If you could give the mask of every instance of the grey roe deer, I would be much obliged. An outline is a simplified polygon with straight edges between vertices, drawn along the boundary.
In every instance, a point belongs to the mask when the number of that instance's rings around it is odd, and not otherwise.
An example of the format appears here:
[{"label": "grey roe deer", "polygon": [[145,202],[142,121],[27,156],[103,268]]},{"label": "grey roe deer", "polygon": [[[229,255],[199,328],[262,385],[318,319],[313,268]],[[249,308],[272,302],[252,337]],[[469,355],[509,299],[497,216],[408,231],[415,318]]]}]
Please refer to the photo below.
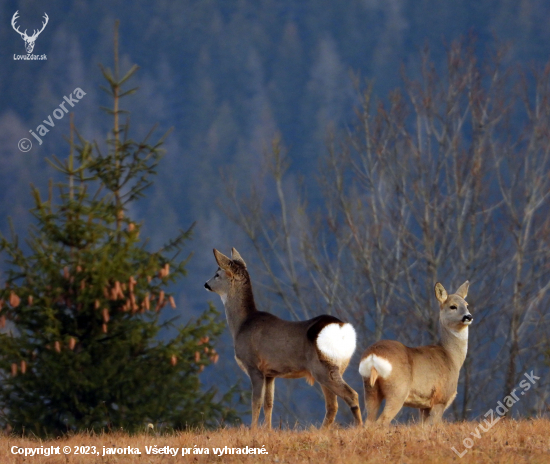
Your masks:
[{"label": "grey roe deer", "polygon": [[388,425],[403,406],[419,408],[422,422],[427,419],[432,423],[438,422],[456,396],[459,373],[467,354],[468,336],[468,327],[473,321],[466,300],[469,284],[467,280],[454,294],[448,295],[441,283],[435,284],[435,294],[440,306],[440,343],[433,345],[411,348],[393,340],[382,340],[369,347],[363,354],[360,362],[359,371],[363,378],[367,421],[375,421],[382,401],[386,400],[385,406],[377,422]]},{"label": "grey roe deer", "polygon": [[329,315],[322,315],[309,320],[297,322],[283,320],[270,313],[258,311],[254,299],[250,277],[245,262],[233,247],[231,259],[214,249],[214,255],[219,267],[215,275],[205,283],[205,288],[220,295],[224,306],[228,324],[233,340],[237,364],[250,377],[252,385],[252,429],[257,426],[262,403],[264,408],[265,425],[270,429],[274,394],[274,381],[275,377],[290,378],[306,378],[311,385],[316,381],[320,383],[325,397],[326,411],[323,426],[328,426],[333,423],[338,409],[337,396],[341,397],[350,407],[357,425],[362,422],[357,393],[341,377],[356,347],[356,335],[353,326]]}]

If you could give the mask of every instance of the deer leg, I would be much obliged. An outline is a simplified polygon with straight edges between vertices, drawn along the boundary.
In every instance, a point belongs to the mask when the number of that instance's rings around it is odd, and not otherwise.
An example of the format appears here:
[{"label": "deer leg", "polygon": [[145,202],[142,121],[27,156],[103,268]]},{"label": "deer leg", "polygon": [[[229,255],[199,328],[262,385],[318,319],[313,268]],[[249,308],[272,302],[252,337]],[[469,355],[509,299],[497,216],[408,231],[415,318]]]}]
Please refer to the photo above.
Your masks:
[{"label": "deer leg", "polygon": [[251,428],[254,429],[257,427],[261,408],[264,400],[265,390],[265,378],[263,374],[257,369],[252,368],[247,370],[248,371],[252,384],[252,419]]},{"label": "deer leg", "polygon": [[338,409],[337,395],[333,393],[330,389],[323,385],[321,385],[322,390],[325,398],[326,412],[324,420],[322,426],[325,427],[329,427],[333,423],[337,413]]},{"label": "deer leg", "polygon": [[430,415],[431,408],[422,408],[420,409],[419,410],[419,414],[420,422],[421,424],[425,424],[428,419]]},{"label": "deer leg", "polygon": [[362,420],[359,405],[359,398],[357,392],[350,387],[343,379],[337,366],[324,363],[320,369],[315,369],[312,373],[314,377],[321,385],[326,387],[334,394],[342,398],[349,406],[354,417],[356,425],[362,425]]},{"label": "deer leg", "polygon": [[361,413],[359,405],[359,397],[356,391],[351,388],[342,378],[341,381],[333,383],[329,387],[334,393],[342,398],[347,403],[350,408],[355,420],[355,425],[358,426],[362,424],[362,420]]},{"label": "deer leg", "polygon": [[267,429],[271,429],[272,421],[272,412],[274,400],[274,383],[275,377],[266,377],[265,382],[264,408],[264,424]]},{"label": "deer leg", "polygon": [[377,421],[378,422],[386,426],[390,424],[393,419],[398,413],[402,408],[408,394],[405,391],[404,394],[389,394],[385,395],[386,402],[384,409],[381,414]]},{"label": "deer leg", "polygon": [[366,421],[371,422],[375,422],[378,416],[378,413],[383,399],[381,391],[378,383],[371,387],[370,384],[370,379],[366,379],[364,382],[364,396],[365,406],[367,414]]},{"label": "deer leg", "polygon": [[429,414],[428,423],[433,424],[435,424],[441,421],[443,413],[444,413],[445,409],[445,405],[443,404],[437,404],[432,407]]}]

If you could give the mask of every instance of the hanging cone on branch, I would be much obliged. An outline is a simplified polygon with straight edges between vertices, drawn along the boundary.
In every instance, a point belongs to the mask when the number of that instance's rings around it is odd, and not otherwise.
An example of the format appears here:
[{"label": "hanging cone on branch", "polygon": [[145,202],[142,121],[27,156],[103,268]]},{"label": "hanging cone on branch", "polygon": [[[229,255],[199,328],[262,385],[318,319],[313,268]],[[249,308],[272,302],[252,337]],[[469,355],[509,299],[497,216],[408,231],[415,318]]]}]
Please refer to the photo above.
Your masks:
[{"label": "hanging cone on branch", "polygon": [[18,295],[14,292],[12,291],[10,294],[9,301],[10,305],[14,308],[18,307],[20,303],[20,299]]},{"label": "hanging cone on branch", "polygon": [[170,271],[170,267],[169,263],[166,263],[163,267],[160,272],[161,278],[164,278],[169,276]]},{"label": "hanging cone on branch", "polygon": [[21,373],[24,374],[26,373],[27,366],[25,361],[23,359],[20,364]]},{"label": "hanging cone on branch", "polygon": [[156,312],[159,312],[161,308],[162,308],[164,304],[165,294],[164,290],[162,290],[159,292],[159,296],[158,301],[156,307]]},{"label": "hanging cone on branch", "polygon": [[122,288],[122,287],[119,281],[116,281],[115,284],[115,299],[119,298],[122,299],[124,298],[124,294]]},{"label": "hanging cone on branch", "polygon": [[170,361],[172,366],[176,366],[177,362],[177,357],[174,355],[171,356],[171,361]]}]

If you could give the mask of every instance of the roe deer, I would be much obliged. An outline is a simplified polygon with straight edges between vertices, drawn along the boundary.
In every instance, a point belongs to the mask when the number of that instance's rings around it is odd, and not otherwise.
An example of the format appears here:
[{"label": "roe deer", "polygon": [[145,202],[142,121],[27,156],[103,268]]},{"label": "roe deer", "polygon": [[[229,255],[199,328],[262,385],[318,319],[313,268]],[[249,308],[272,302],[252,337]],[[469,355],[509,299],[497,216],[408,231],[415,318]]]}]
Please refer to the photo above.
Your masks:
[{"label": "roe deer", "polygon": [[435,283],[435,294],[440,306],[440,335],[441,339],[440,344],[411,348],[393,340],[382,340],[372,345],[363,353],[358,371],[363,377],[367,418],[370,422],[375,421],[382,401],[386,400],[385,406],[377,422],[388,425],[403,406],[419,408],[422,421],[429,418],[430,423],[438,422],[455,397],[460,370],[466,357],[468,340],[468,326],[473,320],[465,300],[469,285],[467,280],[454,294],[448,295],[441,283]]},{"label": "roe deer", "polygon": [[338,409],[337,396],[342,397],[350,407],[357,426],[362,422],[357,393],[341,377],[356,347],[356,335],[353,326],[329,315],[322,315],[306,321],[295,322],[283,320],[270,313],[258,311],[255,304],[250,277],[244,261],[233,247],[231,259],[214,249],[214,255],[219,268],[213,278],[205,283],[205,288],[220,295],[225,308],[228,325],[234,342],[235,358],[240,368],[250,377],[252,385],[252,429],[257,426],[262,403],[264,408],[264,424],[270,429],[274,394],[274,381],[275,377],[290,378],[305,378],[311,385],[316,381],[320,383],[325,397],[326,411],[323,426],[328,426],[333,423]]}]

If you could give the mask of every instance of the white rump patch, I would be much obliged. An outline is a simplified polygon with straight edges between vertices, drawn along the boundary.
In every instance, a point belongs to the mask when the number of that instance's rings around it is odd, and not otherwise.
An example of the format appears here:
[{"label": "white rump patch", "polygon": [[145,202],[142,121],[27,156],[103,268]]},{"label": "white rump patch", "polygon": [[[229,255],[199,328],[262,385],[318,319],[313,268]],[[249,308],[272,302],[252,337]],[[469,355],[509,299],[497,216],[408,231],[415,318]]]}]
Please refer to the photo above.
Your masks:
[{"label": "white rump patch", "polygon": [[381,357],[374,354],[370,354],[360,362],[359,373],[365,378],[370,378],[371,370],[373,366],[378,373],[381,378],[386,379],[390,374],[392,370],[392,366],[389,361]]},{"label": "white rump patch", "polygon": [[337,361],[349,360],[352,356],[355,350],[356,344],[356,334],[352,325],[348,323],[343,324],[341,327],[339,323],[330,323],[323,328],[318,334],[316,342],[318,349],[326,356],[330,359]]}]

